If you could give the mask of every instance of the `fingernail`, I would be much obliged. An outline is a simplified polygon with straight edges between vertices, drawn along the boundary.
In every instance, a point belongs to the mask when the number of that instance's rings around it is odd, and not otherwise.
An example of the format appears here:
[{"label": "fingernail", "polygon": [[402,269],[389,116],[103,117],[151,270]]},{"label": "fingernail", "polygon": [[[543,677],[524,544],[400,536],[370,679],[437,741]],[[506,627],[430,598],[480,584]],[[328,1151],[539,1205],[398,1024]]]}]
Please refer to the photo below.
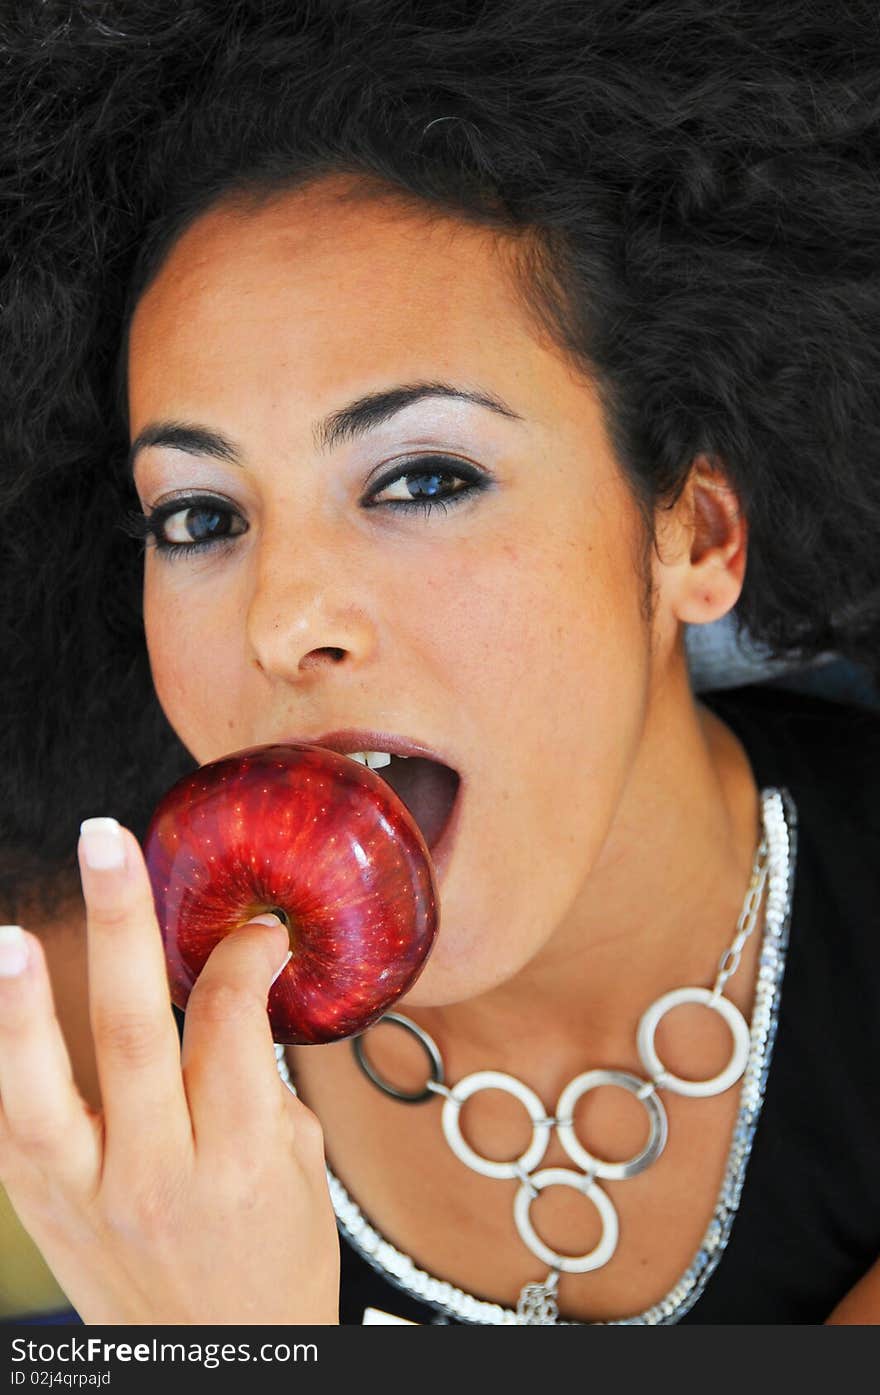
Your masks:
[{"label": "fingernail", "polygon": [[[273,913],[262,913],[252,917],[248,923],[258,923],[271,926],[280,925],[283,923],[279,917]],[[273,977],[270,983],[271,988],[289,962],[292,957],[292,951],[288,951],[287,955],[279,968]]]},{"label": "fingernail", "polygon": [[0,977],[14,977],[20,975],[28,965],[28,948],[23,929],[17,925],[2,925],[0,929]]},{"label": "fingernail", "polygon": [[117,820],[113,818],[99,817],[85,820],[81,823],[80,831],[85,861],[91,869],[118,869],[125,865],[125,851],[121,828]]},{"label": "fingernail", "polygon": [[271,987],[279,977],[290,961],[292,957],[292,950],[287,952],[287,954],[282,964],[271,981],[270,986]]}]

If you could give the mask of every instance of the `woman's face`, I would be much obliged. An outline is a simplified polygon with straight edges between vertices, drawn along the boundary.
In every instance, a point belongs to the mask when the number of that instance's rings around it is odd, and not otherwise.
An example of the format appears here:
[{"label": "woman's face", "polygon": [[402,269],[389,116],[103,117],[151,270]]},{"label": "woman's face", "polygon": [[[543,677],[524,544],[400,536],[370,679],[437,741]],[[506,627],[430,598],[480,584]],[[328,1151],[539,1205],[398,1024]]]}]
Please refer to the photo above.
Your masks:
[{"label": "woman's face", "polygon": [[[173,555],[147,547],[144,583],[145,626],[156,691],[170,723],[199,764],[247,746],[359,726],[398,733],[441,751],[464,778],[457,839],[440,881],[441,927],[434,951],[406,1001],[416,1007],[461,1002],[509,980],[550,946],[582,896],[612,827],[640,749],[656,666],[669,663],[676,636],[655,558],[658,610],[652,647],[637,560],[642,546],[636,507],[617,469],[591,388],[541,336],[519,300],[504,244],[487,232],[379,197],[340,205],[330,178],[250,212],[219,206],[196,220],[174,246],[137,308],[131,328],[129,371],[131,438],[158,424],[181,423],[229,442],[234,460],[197,446],[147,445],[136,454],[133,477],[145,512],[175,498],[181,509],[163,523],[166,539],[181,542],[231,535],[203,551]],[[367,393],[437,381],[493,397],[514,416],[453,397],[425,396],[358,435],[322,445],[316,424]],[[186,514],[186,498],[198,491],[216,502]],[[424,500],[435,492],[447,502],[425,514]]]}]

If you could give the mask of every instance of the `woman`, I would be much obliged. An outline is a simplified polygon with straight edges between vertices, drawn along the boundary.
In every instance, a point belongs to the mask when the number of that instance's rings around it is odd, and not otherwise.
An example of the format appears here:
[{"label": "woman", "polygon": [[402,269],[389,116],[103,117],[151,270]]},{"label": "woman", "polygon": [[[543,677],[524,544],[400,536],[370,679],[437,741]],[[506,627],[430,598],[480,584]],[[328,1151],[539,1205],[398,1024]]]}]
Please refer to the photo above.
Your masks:
[{"label": "woman", "polygon": [[[747,688],[697,702],[689,681],[683,631],[736,611],[758,640],[808,658],[832,650],[877,667],[876,444],[876,184],[859,101],[875,19],[867,7],[789,32],[773,6],[754,17],[682,4],[584,11],[531,3],[482,6],[466,22],[402,5],[321,6],[278,18],[236,7],[212,22],[154,4],[133,29],[84,18],[60,35],[25,36],[26,91],[64,93],[22,152],[18,222],[9,498],[34,517],[49,448],[74,509],[78,544],[118,504],[126,534],[146,539],[142,600],[149,679],[167,722],[196,763],[248,745],[354,729],[346,750],[409,738],[461,776],[455,837],[437,861],[442,930],[419,980],[397,1005],[411,1027],[379,1026],[363,1040],[373,1080],[348,1043],[273,1052],[265,996],[288,951],[283,926],[252,924],[221,941],[192,992],[180,1049],[139,841],[111,816],[85,820],[77,854],[87,913],[90,1005],[103,1114],[85,1108],[74,1092],[37,937],[7,926],[0,997],[0,1180],[84,1322],[360,1322],[373,1305],[417,1322],[864,1322],[879,1318],[880,1220],[872,1198],[880,1131],[861,1106],[873,1083],[877,979],[868,918],[876,893],[878,717],[863,710]],[[382,1086],[418,1093],[426,1079],[420,1032],[437,1046],[449,1084],[494,1069],[539,1106],[530,1129],[516,1100],[489,1090],[443,1134],[439,1099],[411,1109]],[[666,1012],[673,989],[703,990]],[[52,193],[70,214],[54,232]],[[95,737],[87,703],[79,741]],[[103,575],[130,582],[131,563]]]}]

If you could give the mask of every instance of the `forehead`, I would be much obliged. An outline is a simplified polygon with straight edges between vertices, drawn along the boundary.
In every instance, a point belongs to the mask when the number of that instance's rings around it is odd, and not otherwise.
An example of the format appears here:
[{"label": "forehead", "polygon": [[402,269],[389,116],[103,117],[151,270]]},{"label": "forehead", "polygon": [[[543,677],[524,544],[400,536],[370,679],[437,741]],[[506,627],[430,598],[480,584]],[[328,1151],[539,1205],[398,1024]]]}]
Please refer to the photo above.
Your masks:
[{"label": "forehead", "polygon": [[504,365],[508,378],[538,371],[542,347],[520,296],[509,238],[391,195],[359,191],[335,176],[260,204],[226,202],[199,216],[178,238],[137,306],[130,329],[129,370],[133,402],[182,378],[226,376],[234,363],[239,384],[252,372],[265,385],[276,372],[320,394],[347,375],[378,377],[423,367],[432,373],[472,371],[476,377]]}]

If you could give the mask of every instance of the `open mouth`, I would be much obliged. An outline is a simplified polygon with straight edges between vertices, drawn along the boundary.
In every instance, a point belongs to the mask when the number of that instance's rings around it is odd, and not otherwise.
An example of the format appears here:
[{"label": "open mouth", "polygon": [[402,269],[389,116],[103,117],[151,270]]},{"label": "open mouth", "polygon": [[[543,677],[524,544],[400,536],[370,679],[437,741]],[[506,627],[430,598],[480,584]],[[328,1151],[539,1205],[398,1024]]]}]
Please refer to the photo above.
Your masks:
[{"label": "open mouth", "polygon": [[393,755],[390,764],[375,770],[394,790],[412,814],[430,851],[434,850],[442,838],[451,816],[461,782],[459,774],[448,766],[431,759],[413,756],[404,758]]}]

